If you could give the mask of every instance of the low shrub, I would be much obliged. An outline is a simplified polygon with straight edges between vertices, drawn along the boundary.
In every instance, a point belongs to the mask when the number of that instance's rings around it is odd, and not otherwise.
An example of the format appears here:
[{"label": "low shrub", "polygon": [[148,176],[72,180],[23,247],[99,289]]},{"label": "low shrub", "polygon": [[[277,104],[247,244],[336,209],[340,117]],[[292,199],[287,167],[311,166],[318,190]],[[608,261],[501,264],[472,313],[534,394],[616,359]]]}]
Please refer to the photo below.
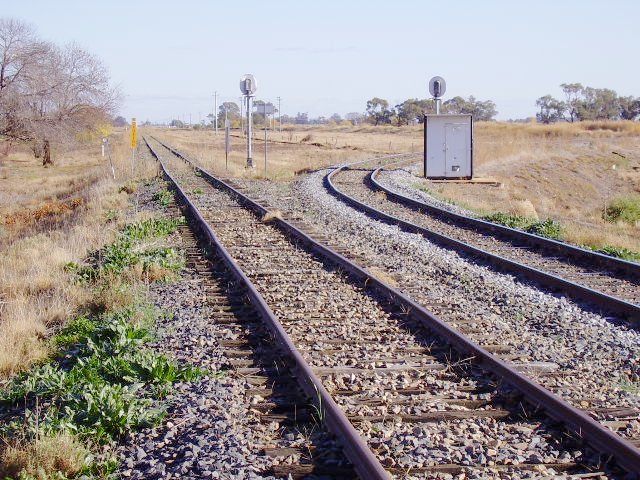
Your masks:
[{"label": "low shrub", "polygon": [[632,196],[620,196],[615,198],[605,209],[603,213],[603,217],[606,221],[613,222],[622,221],[631,225],[634,225],[640,222],[640,195],[634,195]]},{"label": "low shrub", "polygon": [[512,228],[520,229],[524,229],[531,224],[532,220],[522,216],[509,214],[500,212],[495,213],[483,216],[482,219],[491,222],[496,223]]},{"label": "low shrub", "polygon": [[546,220],[533,223],[526,227],[525,231],[536,235],[558,240],[562,239],[562,228],[560,224],[556,221],[551,219],[546,219]]}]

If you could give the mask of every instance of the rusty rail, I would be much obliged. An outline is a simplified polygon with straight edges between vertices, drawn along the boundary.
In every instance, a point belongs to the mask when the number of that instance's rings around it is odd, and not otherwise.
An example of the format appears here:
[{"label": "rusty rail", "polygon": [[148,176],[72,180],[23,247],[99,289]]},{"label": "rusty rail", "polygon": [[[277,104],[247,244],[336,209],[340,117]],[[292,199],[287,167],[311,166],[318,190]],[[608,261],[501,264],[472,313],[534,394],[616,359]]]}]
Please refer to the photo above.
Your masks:
[{"label": "rusty rail", "polygon": [[[253,284],[244,273],[219,240],[198,209],[189,199],[184,191],[170,174],[161,159],[145,139],[146,143],[152,154],[160,163],[163,173],[173,186],[178,196],[189,212],[197,227],[210,245],[214,248],[237,280],[246,287],[251,302],[259,313],[272,333],[282,351],[288,356],[294,366],[292,370],[302,388],[310,399],[316,403],[316,407],[329,428],[341,441],[346,454],[361,478],[387,480],[389,475],[352,425],[299,352],[277,318]],[[221,185],[227,185],[201,170],[208,178],[217,182]],[[165,145],[169,149],[183,159],[182,155]],[[242,198],[242,194],[226,186]],[[266,214],[266,209],[261,207],[260,211]]]},{"label": "rusty rail", "polygon": [[[422,227],[388,214],[366,204],[346,194],[338,189],[333,182],[333,176],[348,167],[343,166],[335,169],[325,177],[325,186],[337,197],[360,210],[375,218],[397,226],[406,231],[413,233],[418,233],[428,239],[455,250],[460,251],[481,259],[505,271],[519,275],[547,288],[555,289],[577,300],[588,302],[606,312],[618,314],[632,321],[640,321],[640,306],[579,284],[566,279],[486,251],[464,242]],[[603,255],[597,254],[599,259],[605,257],[623,265],[627,269],[637,269],[640,276],[640,267],[632,262],[628,262]],[[554,248],[559,248],[563,245],[575,250],[583,250],[560,242],[549,240],[554,243]],[[529,234],[525,234],[540,240],[548,240]]]}]

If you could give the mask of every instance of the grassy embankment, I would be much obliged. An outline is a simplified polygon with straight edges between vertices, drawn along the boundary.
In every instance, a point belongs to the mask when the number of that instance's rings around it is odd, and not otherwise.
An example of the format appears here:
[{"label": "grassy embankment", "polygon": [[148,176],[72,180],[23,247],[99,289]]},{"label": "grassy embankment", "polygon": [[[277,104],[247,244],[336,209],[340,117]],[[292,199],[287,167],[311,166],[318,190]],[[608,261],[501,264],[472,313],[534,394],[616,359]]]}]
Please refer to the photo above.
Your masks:
[{"label": "grassy embankment", "polygon": [[[416,185],[440,197],[497,219],[504,218],[540,232],[548,232],[568,241],[632,258],[635,252],[640,252],[640,228],[636,214],[640,189],[640,122],[589,122],[551,125],[492,123],[476,123],[475,136],[474,167],[476,177],[492,177],[502,186],[434,183],[416,178]],[[336,126],[283,127],[283,132],[270,132],[267,177],[273,180],[293,179],[297,173],[338,163],[352,161],[378,154],[420,152],[422,148],[422,130],[420,126],[406,127],[375,127],[367,125],[358,127]],[[205,167],[224,173],[223,131],[216,137],[209,131],[158,129],[155,133],[199,160]],[[246,155],[243,139],[234,138],[229,175],[264,178],[262,132],[257,132],[254,157],[257,167],[254,172],[244,169]]]},{"label": "grassy embankment", "polygon": [[116,180],[97,152],[87,149],[66,154],[54,167],[45,170],[25,153],[14,154],[4,161],[2,176],[2,195],[15,201],[11,204],[4,203],[2,232],[0,336],[0,411],[3,417],[0,432],[0,475],[15,478],[69,478],[82,474],[106,475],[117,466],[101,447],[122,438],[129,429],[160,422],[164,411],[158,402],[172,381],[193,379],[201,373],[189,367],[180,366],[143,346],[153,335],[153,320],[160,314],[145,301],[146,286],[151,281],[167,279],[182,267],[182,257],[163,240],[177,228],[177,221],[152,218],[136,210],[137,183],[156,174],[154,163],[139,162],[131,174],[130,153],[124,138],[113,138]]},{"label": "grassy embankment", "polygon": [[[131,181],[130,152],[125,138],[112,138],[113,150],[112,155],[116,169],[116,180],[112,179],[107,160],[100,157],[99,144],[61,155],[54,166],[46,169],[25,150],[10,154],[0,167],[0,280],[0,376],[5,378],[27,367],[48,354],[44,339],[87,301],[84,290],[76,285],[70,274],[64,272],[64,265],[73,261],[79,262],[91,251],[95,251],[114,239],[119,228],[123,226],[129,199],[126,186]],[[155,172],[155,165],[138,164],[136,178],[143,178]]]}]

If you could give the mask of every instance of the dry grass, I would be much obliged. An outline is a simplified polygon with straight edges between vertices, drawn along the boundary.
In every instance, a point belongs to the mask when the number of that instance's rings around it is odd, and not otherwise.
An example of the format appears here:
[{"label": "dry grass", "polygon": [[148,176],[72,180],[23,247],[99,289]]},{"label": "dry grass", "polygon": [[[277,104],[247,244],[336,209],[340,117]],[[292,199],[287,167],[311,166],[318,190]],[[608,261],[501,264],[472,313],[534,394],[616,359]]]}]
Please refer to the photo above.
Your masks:
[{"label": "dry grass", "polygon": [[[640,123],[627,121],[550,124],[477,123],[474,127],[474,176],[495,178],[503,186],[440,184],[428,182],[422,184],[441,196],[483,213],[501,211],[537,218],[554,218],[565,226],[566,238],[575,243],[601,246],[609,244],[640,251],[640,232],[637,225],[604,222],[601,214],[614,198],[640,192]],[[376,154],[422,152],[423,127],[359,126],[334,125],[330,126],[284,126],[282,132],[269,132],[267,177],[276,180],[291,180],[297,175],[338,163],[356,161]],[[185,151],[206,168],[227,176],[264,178],[262,131],[256,131],[254,158],[256,169],[246,169],[245,139],[234,137],[227,171],[223,151],[224,135],[221,131],[217,137],[210,131],[156,129],[152,133]]]},{"label": "dry grass", "polygon": [[[0,243],[0,378],[9,376],[28,367],[48,354],[44,339],[88,300],[84,291],[73,283],[71,276],[64,271],[66,262],[79,262],[91,251],[98,249],[113,238],[119,226],[117,221],[107,221],[125,217],[124,212],[128,205],[128,195],[119,188],[131,181],[130,151],[125,137],[114,137],[112,143],[117,176],[115,182],[111,177],[111,169],[106,167],[107,160],[100,158],[100,145],[71,152],[57,160],[55,166],[44,169],[37,159],[30,158],[23,151],[12,154],[4,160],[0,180],[0,196],[11,201],[1,202],[0,213],[2,219]],[[155,173],[155,166],[141,163],[136,166],[135,177],[146,177]],[[117,303],[114,299],[105,299],[104,304]]]},{"label": "dry grass", "polygon": [[89,451],[71,435],[63,434],[56,436],[47,436],[39,438],[35,442],[9,444],[3,451],[0,460],[0,477],[16,478],[20,475],[26,475],[30,478],[41,480],[50,478],[50,472],[59,472],[67,477],[72,477],[80,472],[88,455]]},{"label": "dry grass", "polygon": [[262,218],[262,222],[267,223],[268,223],[276,219],[282,220],[283,219],[283,215],[281,211],[277,209],[273,209],[275,210],[268,211]]},{"label": "dry grass", "polygon": [[621,222],[613,224],[603,220],[603,212],[614,198],[640,191],[640,124],[636,122],[585,122],[578,124],[540,125],[534,124],[481,124],[476,128],[474,172],[477,177],[493,177],[503,185],[499,188],[483,185],[443,184],[423,181],[423,185],[444,197],[483,213],[501,211],[536,218],[553,218],[565,225],[565,238],[573,243],[595,246],[614,245],[640,252],[640,227]]},{"label": "dry grass", "polygon": [[136,304],[140,294],[126,279],[114,274],[112,278],[108,278],[95,289],[90,299],[87,299],[86,306],[91,310],[97,313],[115,312],[120,311],[128,306]]},{"label": "dry grass", "polygon": [[238,136],[238,131],[232,132],[232,151],[229,156],[227,169],[224,151],[224,133],[220,132],[217,137],[210,131],[196,131],[169,129],[155,129],[152,134],[186,153],[206,169],[221,175],[250,178],[267,178],[277,180],[291,180],[298,174],[335,164],[367,158],[371,151],[343,145],[337,147],[317,141],[315,133],[313,133],[314,143],[302,143],[303,135],[298,136],[296,142],[287,141],[287,133],[269,132],[269,142],[267,148],[267,166],[265,175],[264,152],[264,137],[262,131],[257,131],[254,143],[253,157],[255,169],[246,169],[246,140]]},{"label": "dry grass", "polygon": [[373,266],[367,269],[370,274],[375,278],[380,281],[394,288],[398,288],[398,283],[395,278],[386,271],[377,267]]}]

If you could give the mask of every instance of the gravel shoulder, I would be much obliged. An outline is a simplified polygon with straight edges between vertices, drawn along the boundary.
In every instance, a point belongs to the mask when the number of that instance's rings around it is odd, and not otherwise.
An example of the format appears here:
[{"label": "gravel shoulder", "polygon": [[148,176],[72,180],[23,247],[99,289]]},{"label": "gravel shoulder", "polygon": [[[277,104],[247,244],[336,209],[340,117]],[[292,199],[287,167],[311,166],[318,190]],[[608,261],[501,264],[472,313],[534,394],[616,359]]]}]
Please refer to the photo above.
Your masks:
[{"label": "gravel shoulder", "polygon": [[423,168],[421,163],[413,163],[402,168],[391,170],[384,170],[377,179],[385,186],[397,192],[410,198],[424,202],[435,207],[440,208],[457,214],[475,218],[479,218],[478,214],[455,204],[443,201],[424,191],[416,188],[416,175],[419,175]]}]

